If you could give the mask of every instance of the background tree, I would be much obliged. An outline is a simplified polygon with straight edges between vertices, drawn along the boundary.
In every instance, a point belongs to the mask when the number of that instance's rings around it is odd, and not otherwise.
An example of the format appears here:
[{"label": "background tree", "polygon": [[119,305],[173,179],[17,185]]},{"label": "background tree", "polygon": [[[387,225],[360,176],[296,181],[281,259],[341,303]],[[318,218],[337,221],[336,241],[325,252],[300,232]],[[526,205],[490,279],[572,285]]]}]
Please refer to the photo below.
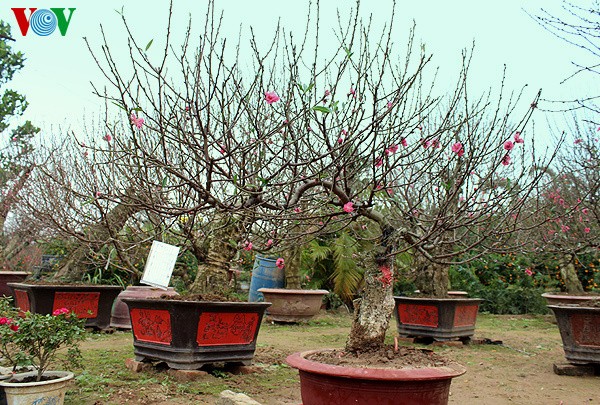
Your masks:
[{"label": "background tree", "polygon": [[[3,268],[8,265],[8,261],[33,239],[32,234],[23,227],[19,228],[16,224],[7,229],[6,223],[10,213],[18,203],[19,195],[34,167],[32,156],[33,149],[32,138],[40,131],[28,121],[20,125],[14,125],[14,120],[22,114],[28,106],[25,97],[10,89],[6,88],[7,83],[11,81],[15,73],[23,67],[25,59],[22,53],[14,51],[9,43],[13,40],[11,36],[10,26],[3,21],[0,21],[0,87],[4,87],[0,104],[0,132],[3,136],[0,140],[0,266]],[[11,234],[10,238],[7,232]]]}]

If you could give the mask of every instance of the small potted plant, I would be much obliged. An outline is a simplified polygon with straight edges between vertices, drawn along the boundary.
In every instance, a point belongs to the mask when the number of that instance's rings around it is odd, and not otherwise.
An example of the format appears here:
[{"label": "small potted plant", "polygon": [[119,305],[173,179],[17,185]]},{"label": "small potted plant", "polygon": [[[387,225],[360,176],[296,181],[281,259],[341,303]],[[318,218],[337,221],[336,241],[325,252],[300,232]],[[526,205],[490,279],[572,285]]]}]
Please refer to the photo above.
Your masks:
[{"label": "small potted plant", "polygon": [[[36,403],[42,403],[63,404],[67,385],[73,377],[73,373],[64,371],[48,371],[49,366],[59,361],[71,366],[78,366],[82,357],[77,344],[85,337],[85,319],[80,319],[66,308],[56,309],[54,313],[45,315],[27,312],[19,318],[17,310],[13,309],[8,298],[1,298],[0,304],[0,355],[16,370],[18,366],[32,366],[34,371],[14,374],[10,379],[0,382],[0,387],[5,390],[7,404]],[[68,350],[59,352],[63,347]]]}]

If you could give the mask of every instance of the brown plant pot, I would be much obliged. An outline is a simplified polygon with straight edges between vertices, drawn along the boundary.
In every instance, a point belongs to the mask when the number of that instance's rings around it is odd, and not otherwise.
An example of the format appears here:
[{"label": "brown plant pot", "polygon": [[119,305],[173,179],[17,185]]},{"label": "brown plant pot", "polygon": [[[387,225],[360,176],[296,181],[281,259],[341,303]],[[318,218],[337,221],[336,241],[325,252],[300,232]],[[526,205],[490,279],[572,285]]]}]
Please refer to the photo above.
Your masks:
[{"label": "brown plant pot", "polygon": [[320,310],[323,296],[329,292],[326,290],[312,290],[290,289],[261,288],[257,291],[262,293],[265,300],[273,304],[267,309],[266,314],[268,320],[279,322],[294,323],[307,321],[317,315]]},{"label": "brown plant pot", "polygon": [[546,300],[548,305],[574,304],[576,305],[581,303],[592,300],[600,300],[600,295],[572,295],[562,294],[558,292],[556,293],[543,293],[542,295]]},{"label": "brown plant pot", "polygon": [[399,404],[422,405],[446,405],[448,401],[451,379],[465,373],[466,369],[460,366],[452,367],[437,367],[402,369],[381,369],[359,368],[330,365],[308,360],[304,357],[316,351],[306,351],[288,356],[286,361],[290,366],[299,369],[302,400],[304,405],[346,405],[350,404],[373,405]]},{"label": "brown plant pot", "polygon": [[86,327],[91,327],[103,330],[109,328],[111,312],[114,300],[123,288],[119,286],[97,285],[58,285],[15,283],[8,283],[14,293],[16,305],[23,311],[29,311],[33,313],[52,314],[56,309],[66,308],[73,312],[80,318],[86,318]]},{"label": "brown plant pot", "polygon": [[440,341],[457,339],[467,340],[474,335],[477,313],[481,299],[467,298],[431,298],[409,297],[395,297],[395,314],[399,336],[429,338]]},{"label": "brown plant pot", "polygon": [[571,363],[576,364],[593,364],[600,365],[600,307],[585,307],[574,305],[549,305],[548,307],[554,312],[560,332],[566,359]]},{"label": "brown plant pot", "polygon": [[137,361],[164,361],[172,369],[198,369],[204,365],[216,363],[251,364],[256,347],[256,340],[264,312],[270,303],[187,301],[182,300],[126,298],[122,300],[129,306],[134,342],[134,353]]},{"label": "brown plant pot", "polygon": [[171,286],[166,290],[160,288],[149,286],[128,286],[124,291],[120,292],[115,300],[112,308],[110,324],[111,327],[122,329],[131,329],[131,322],[128,305],[122,300],[125,298],[156,298],[163,295],[174,296],[179,295]]},{"label": "brown plant pot", "polygon": [[21,282],[27,278],[31,273],[27,272],[19,271],[0,271],[0,296],[9,296],[14,298],[12,290],[8,285],[8,283]]}]

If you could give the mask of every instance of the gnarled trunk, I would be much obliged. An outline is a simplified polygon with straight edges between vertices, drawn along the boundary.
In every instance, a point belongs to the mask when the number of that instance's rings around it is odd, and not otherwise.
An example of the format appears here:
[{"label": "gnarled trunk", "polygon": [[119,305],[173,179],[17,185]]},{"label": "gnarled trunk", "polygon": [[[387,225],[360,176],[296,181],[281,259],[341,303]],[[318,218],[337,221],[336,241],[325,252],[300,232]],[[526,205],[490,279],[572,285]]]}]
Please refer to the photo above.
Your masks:
[{"label": "gnarled trunk", "polygon": [[229,283],[229,276],[230,262],[235,258],[237,251],[237,246],[243,234],[243,225],[241,221],[228,218],[217,218],[213,223],[217,224],[215,229],[209,240],[207,252],[202,262],[199,263],[198,270],[194,283],[190,286],[190,292],[203,294],[210,293],[226,293],[232,289]]},{"label": "gnarled trunk", "polygon": [[571,294],[580,294],[584,292],[584,290],[580,280],[579,279],[576,271],[574,262],[575,256],[572,254],[564,254],[559,260],[559,265],[561,277],[565,285],[566,291]]},{"label": "gnarled trunk", "polygon": [[384,260],[377,260],[365,269],[364,281],[365,285],[361,298],[354,301],[354,317],[349,337],[346,346],[346,350],[356,352],[381,347],[384,343],[385,336],[395,304],[392,293],[393,279],[393,256]]},{"label": "gnarled trunk", "polygon": [[418,290],[424,295],[442,298],[446,297],[448,292],[449,280],[448,268],[447,266],[432,262],[420,255],[417,255],[415,259],[416,276],[415,277],[415,284]]}]

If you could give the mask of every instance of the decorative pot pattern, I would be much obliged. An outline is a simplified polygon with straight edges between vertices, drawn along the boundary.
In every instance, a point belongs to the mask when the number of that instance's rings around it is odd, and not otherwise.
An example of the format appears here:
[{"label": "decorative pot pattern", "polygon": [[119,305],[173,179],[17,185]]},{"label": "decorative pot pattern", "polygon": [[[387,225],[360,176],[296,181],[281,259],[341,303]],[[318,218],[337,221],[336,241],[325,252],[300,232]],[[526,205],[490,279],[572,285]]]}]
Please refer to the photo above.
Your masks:
[{"label": "decorative pot pattern", "polygon": [[0,386],[5,390],[7,405],[30,405],[35,404],[43,405],[47,404],[56,405],[63,405],[66,391],[69,383],[74,378],[74,374],[70,372],[56,371],[48,371],[43,374],[46,376],[56,376],[57,378],[47,381],[20,383],[18,381],[31,376],[37,375],[37,372],[32,372],[16,374],[10,380],[4,381],[0,381]]},{"label": "decorative pot pattern", "polygon": [[600,365],[600,307],[584,307],[572,305],[549,305],[548,307],[554,312],[560,332],[566,359],[571,363],[576,364],[595,364]]},{"label": "decorative pot pattern", "polygon": [[329,292],[326,290],[310,290],[290,289],[260,288],[258,291],[264,295],[265,300],[271,302],[272,306],[267,311],[267,319],[279,322],[286,322],[293,323],[306,321],[317,315],[321,307],[323,296]]},{"label": "decorative pot pattern", "polygon": [[264,312],[271,303],[223,302],[191,301],[160,299],[125,298],[123,301],[129,306],[132,323],[132,331],[134,338],[134,351],[137,361],[164,361],[173,369],[197,369],[206,364],[222,362],[250,365],[256,348],[256,340]]},{"label": "decorative pot pattern", "polygon": [[455,339],[468,340],[474,333],[480,299],[464,298],[429,298],[407,297],[394,297],[396,306],[395,311],[399,335],[410,337],[424,337],[442,341]]},{"label": "decorative pot pattern", "polygon": [[109,328],[112,305],[115,299],[122,290],[121,286],[91,285],[58,285],[15,283],[8,283],[15,293],[15,304],[23,311],[30,311],[34,313],[49,314],[60,308],[66,308],[76,313],[79,318],[86,318],[86,327],[92,327],[102,330]]},{"label": "decorative pot pattern", "polygon": [[147,286],[129,286],[118,295],[114,303],[111,314],[110,326],[115,328],[126,329],[131,329],[131,320],[128,306],[123,301],[124,298],[146,298],[159,297],[163,295],[175,296],[179,295],[171,286],[166,290],[155,287]]}]

